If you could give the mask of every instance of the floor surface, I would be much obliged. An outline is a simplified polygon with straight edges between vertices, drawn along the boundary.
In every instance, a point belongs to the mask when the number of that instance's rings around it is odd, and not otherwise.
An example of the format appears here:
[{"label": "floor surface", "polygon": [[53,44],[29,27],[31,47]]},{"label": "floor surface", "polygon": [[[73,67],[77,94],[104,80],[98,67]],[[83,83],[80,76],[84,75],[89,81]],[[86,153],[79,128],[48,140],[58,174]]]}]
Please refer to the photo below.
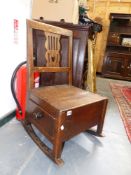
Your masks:
[{"label": "floor surface", "polygon": [[131,145],[128,140],[118,109],[113,97],[109,86],[109,82],[117,82],[125,84],[131,84],[130,82],[124,81],[117,81],[109,79],[97,78],[97,92],[109,98],[109,102],[106,115],[104,127],[103,131],[104,137],[100,138],[91,135],[86,133],[82,133],[77,136],[66,142],[63,150],[62,157],[65,163],[61,168],[56,165],[47,157],[40,150],[27,134],[20,122],[18,122],[15,118],[1,128],[0,129],[0,175],[131,175]]}]

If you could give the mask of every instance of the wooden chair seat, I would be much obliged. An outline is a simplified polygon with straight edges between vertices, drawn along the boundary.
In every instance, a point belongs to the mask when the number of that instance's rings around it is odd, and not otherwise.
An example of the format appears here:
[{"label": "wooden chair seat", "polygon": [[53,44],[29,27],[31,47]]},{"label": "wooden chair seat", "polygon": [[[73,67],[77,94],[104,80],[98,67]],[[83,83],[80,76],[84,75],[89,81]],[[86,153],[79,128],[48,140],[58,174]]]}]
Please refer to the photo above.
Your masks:
[{"label": "wooden chair seat", "polygon": [[59,111],[61,112],[70,110],[83,106],[98,102],[106,98],[96,94],[94,94],[88,91],[83,90],[79,88],[69,85],[57,85],[55,86],[48,86],[31,90],[30,95],[30,99],[31,99],[37,103],[37,100],[39,100],[39,103],[43,105],[43,103],[45,103],[49,105],[51,108],[51,106],[57,110],[55,111]]},{"label": "wooden chair seat", "polygon": [[[28,65],[28,86],[26,106],[26,116],[25,120],[23,124],[28,133],[44,153],[52,159],[56,163],[59,165],[63,164],[63,160],[61,159],[61,155],[64,142],[68,140],[81,132],[85,131],[94,126],[97,126],[96,135],[101,135],[102,130],[104,121],[105,114],[107,103],[107,98],[101,96],[96,94],[91,93],[76,87],[72,86],[72,59],[71,61],[72,53],[72,32],[67,30],[41,23],[28,20],[27,22],[28,40],[28,47],[27,49],[28,53],[27,57]],[[58,73],[65,72],[68,74],[68,84],[63,85],[43,86],[45,87],[34,88],[34,72],[51,72],[53,73],[60,72]],[[45,53],[46,57],[46,65],[39,67],[35,66],[33,55],[33,44],[32,33],[33,29],[40,30],[44,31],[46,36],[45,47],[46,45]],[[60,35],[65,35],[69,40],[69,44],[68,51],[69,49],[68,59],[68,63],[67,67],[60,67],[60,43],[58,42],[60,39]],[[50,148],[45,144],[39,138],[34,131],[32,125],[34,125],[52,144],[52,148]]]}]

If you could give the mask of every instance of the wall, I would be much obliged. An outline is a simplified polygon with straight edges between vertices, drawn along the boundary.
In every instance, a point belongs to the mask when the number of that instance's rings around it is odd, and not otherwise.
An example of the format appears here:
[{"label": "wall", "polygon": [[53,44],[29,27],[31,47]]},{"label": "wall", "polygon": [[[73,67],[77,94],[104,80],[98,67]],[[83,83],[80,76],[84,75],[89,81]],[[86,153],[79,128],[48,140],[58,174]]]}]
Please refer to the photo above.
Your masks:
[{"label": "wall", "polygon": [[43,16],[45,20],[61,21],[60,20],[60,19],[64,18],[66,22],[69,22],[78,23],[78,0],[58,0],[58,3],[50,3],[49,0],[33,0],[32,14],[32,18],[40,19],[38,18],[41,16]]},{"label": "wall", "polygon": [[87,2],[87,6],[88,6],[90,10],[89,9],[88,15],[89,17],[101,23],[102,23],[103,27],[103,32],[99,33],[97,38],[96,47],[95,57],[97,64],[97,71],[100,72],[101,72],[103,61],[106,44],[108,32],[110,22],[109,19],[109,14],[112,13],[127,13],[131,14],[131,0],[88,0]]},{"label": "wall", "polygon": [[[10,86],[10,82],[13,71],[18,64],[26,59],[26,18],[30,18],[31,14],[31,0],[13,0],[11,1],[3,0],[0,6],[0,55],[1,59],[0,74],[1,79],[0,88],[0,118],[4,116],[9,112],[15,109],[16,107],[14,100],[11,93]],[[18,30],[16,38],[18,43],[14,43],[14,19],[18,19],[19,23]]]}]

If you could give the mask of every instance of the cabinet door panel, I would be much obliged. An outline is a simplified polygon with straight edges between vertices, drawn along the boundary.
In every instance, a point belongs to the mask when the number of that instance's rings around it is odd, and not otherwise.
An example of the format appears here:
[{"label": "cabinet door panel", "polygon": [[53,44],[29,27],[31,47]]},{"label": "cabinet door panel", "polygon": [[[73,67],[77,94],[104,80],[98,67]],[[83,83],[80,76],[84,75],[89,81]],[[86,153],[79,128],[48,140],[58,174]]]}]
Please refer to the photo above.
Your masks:
[{"label": "cabinet door panel", "polygon": [[131,57],[128,61],[127,65],[126,74],[127,77],[131,77]]},{"label": "cabinet door panel", "polygon": [[107,56],[106,61],[105,69],[107,70],[105,70],[107,74],[109,74],[117,76],[122,76],[122,75],[124,71],[124,59],[123,58],[118,56],[119,57],[113,56]]}]

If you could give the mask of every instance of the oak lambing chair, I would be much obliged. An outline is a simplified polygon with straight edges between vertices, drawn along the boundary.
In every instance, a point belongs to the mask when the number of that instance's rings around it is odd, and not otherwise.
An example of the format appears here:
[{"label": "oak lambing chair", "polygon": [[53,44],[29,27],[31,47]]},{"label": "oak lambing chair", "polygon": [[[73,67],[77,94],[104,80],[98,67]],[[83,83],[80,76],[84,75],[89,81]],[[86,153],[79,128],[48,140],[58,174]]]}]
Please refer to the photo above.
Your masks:
[{"label": "oak lambing chair", "polygon": [[[31,137],[44,153],[53,160],[56,164],[60,165],[63,164],[63,160],[61,159],[61,155],[64,142],[68,140],[74,136],[96,125],[97,125],[96,135],[101,135],[105,114],[107,103],[107,98],[101,96],[81,89],[76,87],[72,86],[72,31],[42,23],[31,20],[27,20],[27,55],[28,83],[27,88],[26,113],[26,117],[24,123],[23,123],[26,130]],[[58,73],[66,72],[68,76],[68,84],[58,85],[45,86],[37,88],[34,87],[34,72],[49,72],[53,73],[60,72]],[[36,66],[34,57],[33,52],[33,30],[38,30],[43,31],[46,39],[45,40],[45,54],[46,64],[43,66]],[[67,37],[68,41],[68,66],[64,67],[61,67],[61,56],[60,52],[61,46],[61,36]],[[52,143],[53,147],[52,149],[42,142],[38,136],[35,133],[32,124]]]}]

